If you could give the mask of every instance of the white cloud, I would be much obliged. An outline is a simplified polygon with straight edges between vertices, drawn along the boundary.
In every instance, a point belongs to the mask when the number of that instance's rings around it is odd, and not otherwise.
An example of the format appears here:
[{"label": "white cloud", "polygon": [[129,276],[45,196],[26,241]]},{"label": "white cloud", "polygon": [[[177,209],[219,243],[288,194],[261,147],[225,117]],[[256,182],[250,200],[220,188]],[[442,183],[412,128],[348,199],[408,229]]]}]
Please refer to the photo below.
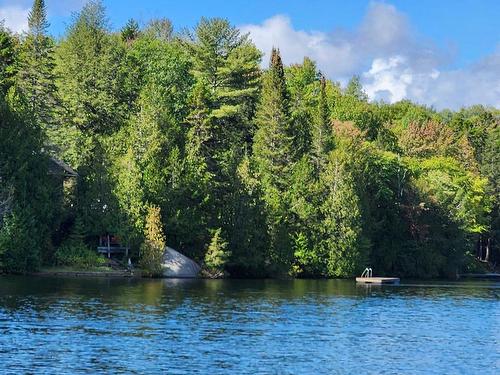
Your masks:
[{"label": "white cloud", "polygon": [[392,102],[407,98],[439,108],[454,108],[478,103],[500,107],[500,53],[498,52],[470,66],[460,69],[451,70],[446,68],[453,60],[451,51],[437,48],[432,41],[424,38],[413,29],[407,17],[391,5],[383,3],[371,3],[361,24],[354,30],[337,29],[330,33],[294,29],[291,19],[284,15],[277,15],[257,25],[241,25],[242,31],[249,33],[256,46],[264,52],[263,66],[267,66],[271,47],[279,47],[285,64],[300,63],[305,55],[317,62],[319,69],[332,79],[345,83],[354,74],[359,74],[370,98],[376,100],[381,99]]},{"label": "white cloud", "polygon": [[20,6],[12,5],[0,7],[0,21],[3,20],[6,27],[12,31],[18,33],[26,31],[28,27],[28,23],[27,19],[29,11],[29,8],[24,8]]},{"label": "white cloud", "polygon": [[[28,15],[33,4],[33,0],[0,0],[0,22],[3,21],[5,26],[12,31],[16,33],[20,33],[28,30]],[[49,22],[51,16],[57,16],[66,15],[81,8],[85,4],[86,0],[47,0],[46,4],[49,18]]]},{"label": "white cloud", "polygon": [[381,99],[390,102],[394,102],[406,98],[438,108],[456,108],[478,104],[482,104],[500,108],[500,53],[498,52],[481,60],[475,64],[461,69],[449,70],[439,70],[435,68],[418,71],[410,65],[406,58],[399,56],[373,60],[371,68],[363,74],[364,87],[370,98],[377,100]]},{"label": "white cloud", "polygon": [[[349,66],[356,58],[353,54],[352,46],[348,43],[344,43],[343,41],[335,42],[326,34],[321,32],[310,32],[294,29],[289,18],[282,15],[277,15],[267,20],[261,25],[245,25],[240,27],[243,33],[250,33],[251,38],[254,42],[265,54],[263,61],[263,65],[267,65],[269,57],[269,53],[273,47],[280,48],[283,60],[287,63],[293,63],[302,62],[304,55],[313,59],[326,69],[328,74],[335,74],[342,73],[349,70]],[[334,60],[336,64],[331,64]]]},{"label": "white cloud", "polygon": [[392,102],[401,100],[408,96],[407,91],[408,86],[412,84],[414,76],[410,69],[406,65],[406,58],[399,56],[395,56],[388,59],[384,59],[378,58],[372,61],[372,65],[369,71],[364,73],[363,78],[369,82],[365,84],[364,88],[369,97],[375,99],[381,99],[385,101]]},{"label": "white cloud", "polygon": [[[62,16],[67,15],[74,11],[80,10],[87,1],[88,0],[46,0],[45,2],[47,9],[49,17],[54,15],[58,16]],[[16,7],[28,10],[33,6],[33,0],[0,0],[0,8],[9,7]]]}]

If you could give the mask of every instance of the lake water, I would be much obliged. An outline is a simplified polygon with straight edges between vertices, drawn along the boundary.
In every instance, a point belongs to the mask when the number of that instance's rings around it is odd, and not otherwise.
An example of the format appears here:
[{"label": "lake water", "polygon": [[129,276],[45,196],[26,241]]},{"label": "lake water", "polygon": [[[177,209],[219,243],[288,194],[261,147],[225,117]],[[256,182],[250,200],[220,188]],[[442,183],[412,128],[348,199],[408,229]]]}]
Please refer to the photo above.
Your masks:
[{"label": "lake water", "polygon": [[0,374],[108,373],[187,374],[200,373],[233,374],[500,374],[500,284],[492,282],[424,283],[417,282],[395,286],[356,286],[353,281],[325,280],[161,280],[83,279],[0,276]]}]

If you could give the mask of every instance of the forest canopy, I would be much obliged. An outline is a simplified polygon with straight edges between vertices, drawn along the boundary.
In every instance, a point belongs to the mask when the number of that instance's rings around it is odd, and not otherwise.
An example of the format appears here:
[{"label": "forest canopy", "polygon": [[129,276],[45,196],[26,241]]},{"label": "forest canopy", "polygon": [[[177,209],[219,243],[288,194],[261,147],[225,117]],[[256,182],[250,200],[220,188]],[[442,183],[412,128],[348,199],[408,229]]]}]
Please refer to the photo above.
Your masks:
[{"label": "forest canopy", "polygon": [[[28,20],[29,30],[19,36],[0,25],[0,269],[6,272],[28,272],[69,259],[90,260],[101,234],[113,233],[130,245],[135,261],[145,243],[150,212],[155,212],[158,231],[163,233],[162,242],[207,265],[213,272],[239,276],[350,277],[370,265],[377,273],[411,277],[449,277],[500,260],[499,233],[500,110],[479,105],[454,111],[435,109],[404,100],[393,104],[369,101],[357,76],[345,86],[322,74],[311,59],[304,57],[303,63],[284,66],[278,48],[272,50],[268,67],[261,69],[262,51],[258,50],[249,37],[222,18],[202,18],[192,30],[176,32],[171,21],[161,17],[143,25],[132,19],[118,31],[111,30],[102,2],[90,1],[76,14],[60,40],[49,35],[44,0],[35,0]],[[65,162],[79,174],[73,181],[57,179],[50,172],[51,159]]]}]

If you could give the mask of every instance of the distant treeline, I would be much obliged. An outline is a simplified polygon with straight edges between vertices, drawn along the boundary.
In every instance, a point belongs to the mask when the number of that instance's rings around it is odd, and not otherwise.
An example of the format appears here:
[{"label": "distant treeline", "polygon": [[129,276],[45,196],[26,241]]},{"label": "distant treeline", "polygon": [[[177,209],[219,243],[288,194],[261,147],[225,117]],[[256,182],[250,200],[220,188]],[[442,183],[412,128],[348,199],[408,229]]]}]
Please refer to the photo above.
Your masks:
[{"label": "distant treeline", "polygon": [[[111,31],[101,2],[91,0],[74,18],[60,41],[49,36],[44,0],[35,0],[29,19],[29,31],[18,36],[0,27],[0,268],[7,272],[27,272],[52,264],[95,264],[94,251],[99,236],[109,232],[130,245],[135,260],[145,238],[154,237],[153,227],[161,232],[157,238],[215,271],[236,276],[350,277],[369,265],[379,274],[421,277],[449,276],[482,266],[478,259],[499,261],[499,234],[500,110],[479,105],[457,111],[439,111],[406,101],[391,104],[369,102],[357,76],[345,87],[325,77],[307,56],[302,63],[284,67],[278,50],[273,48],[268,69],[260,69],[262,55],[249,38],[224,19],[201,19],[194,29],[175,34],[169,19],[155,19],[142,28],[132,19],[118,32]],[[49,157],[64,161],[78,173],[78,178],[64,178],[64,185],[49,172]],[[160,221],[160,227],[146,224],[148,215]]]}]

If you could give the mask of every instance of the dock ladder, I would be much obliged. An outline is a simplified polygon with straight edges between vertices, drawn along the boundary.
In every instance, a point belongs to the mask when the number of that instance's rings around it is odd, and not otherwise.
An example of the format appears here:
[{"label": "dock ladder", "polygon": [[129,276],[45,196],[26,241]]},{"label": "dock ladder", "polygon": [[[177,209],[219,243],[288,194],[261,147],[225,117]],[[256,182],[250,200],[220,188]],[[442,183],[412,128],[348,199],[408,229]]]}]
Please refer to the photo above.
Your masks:
[{"label": "dock ladder", "polygon": [[367,266],[363,272],[360,277],[363,278],[371,278],[373,273],[372,268],[368,268]]}]

